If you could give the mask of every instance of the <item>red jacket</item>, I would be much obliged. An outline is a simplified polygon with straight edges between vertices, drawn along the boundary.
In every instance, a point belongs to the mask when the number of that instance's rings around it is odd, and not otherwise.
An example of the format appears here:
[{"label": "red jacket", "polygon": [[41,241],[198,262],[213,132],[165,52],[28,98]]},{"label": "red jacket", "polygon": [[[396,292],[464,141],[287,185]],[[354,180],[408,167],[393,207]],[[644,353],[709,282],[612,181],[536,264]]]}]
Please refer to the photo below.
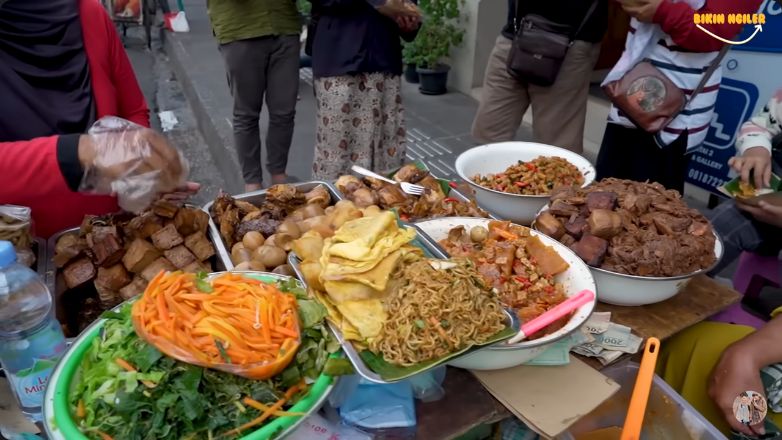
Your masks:
[{"label": "red jacket", "polygon": [[[0,142],[0,204],[15,204],[31,207],[36,235],[46,238],[63,229],[78,226],[85,214],[103,214],[119,210],[115,197],[93,196],[76,193],[69,188],[59,166],[57,155],[58,135],[17,142]],[[80,15],[85,49],[90,69],[92,91],[95,101],[98,118],[108,115],[118,116],[148,127],[149,123],[149,111],[127,55],[113,23],[98,0],[80,0]]]},{"label": "red jacket", "polygon": [[[707,0],[704,6],[699,10],[695,11],[686,2],[678,2],[662,1],[655,13],[653,21],[661,27],[664,32],[670,36],[676,44],[685,49],[696,52],[707,52],[718,51],[724,46],[723,42],[709,35],[697,28],[693,18],[694,13],[706,14],[708,13],[727,14],[735,13],[750,14],[757,12],[763,0]],[[708,31],[727,39],[731,39],[741,32],[743,24],[729,24],[726,17],[725,24],[713,24],[703,25]]]}]

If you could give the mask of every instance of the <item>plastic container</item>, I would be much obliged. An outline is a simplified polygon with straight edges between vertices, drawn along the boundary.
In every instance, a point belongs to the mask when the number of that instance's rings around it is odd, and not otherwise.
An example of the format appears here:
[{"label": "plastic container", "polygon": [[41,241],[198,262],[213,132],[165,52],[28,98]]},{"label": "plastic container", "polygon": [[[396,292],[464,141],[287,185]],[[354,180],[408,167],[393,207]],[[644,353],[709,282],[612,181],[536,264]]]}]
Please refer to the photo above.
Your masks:
[{"label": "plastic container", "polygon": [[[99,337],[106,319],[98,319],[82,332],[57,365],[51,377],[51,385],[47,388],[44,404],[44,427],[47,438],[51,440],[89,440],[86,436],[81,432],[71,414],[69,395],[72,383],[80,370],[81,364],[94,339]],[[243,436],[240,440],[267,440],[283,438],[295,429],[309,415],[318,411],[326,401],[338,380],[322,373],[311,386],[310,391],[288,410],[292,412],[301,412],[306,414],[300,417],[280,417]],[[290,278],[282,275],[258,272],[243,272],[244,274],[268,283]],[[114,310],[118,310],[123,304],[119,304]],[[221,272],[209,276],[218,276]]]},{"label": "plastic container", "polygon": [[391,430],[405,438],[413,438],[416,424],[415,405],[412,384],[408,380],[389,384],[382,384],[374,383],[362,378],[353,393],[344,401],[339,410],[343,422],[350,426],[354,426],[376,437],[382,437],[387,430]]},{"label": "plastic container", "polygon": [[16,252],[12,243],[8,241],[0,241],[0,361],[10,382],[11,388],[21,411],[34,422],[42,421],[42,405],[46,385],[57,361],[66,348],[65,339],[58,321],[54,318],[51,295],[45,283],[37,273],[28,267],[17,262]]},{"label": "plastic container", "polygon": [[[711,440],[726,439],[726,437],[658,376],[655,374],[649,398],[640,439],[669,440]],[[560,440],[574,440],[575,436],[602,428],[623,425],[639,367],[636,363],[626,362],[600,371],[618,383],[622,388],[612,397],[572,426],[569,431],[561,436]]]}]

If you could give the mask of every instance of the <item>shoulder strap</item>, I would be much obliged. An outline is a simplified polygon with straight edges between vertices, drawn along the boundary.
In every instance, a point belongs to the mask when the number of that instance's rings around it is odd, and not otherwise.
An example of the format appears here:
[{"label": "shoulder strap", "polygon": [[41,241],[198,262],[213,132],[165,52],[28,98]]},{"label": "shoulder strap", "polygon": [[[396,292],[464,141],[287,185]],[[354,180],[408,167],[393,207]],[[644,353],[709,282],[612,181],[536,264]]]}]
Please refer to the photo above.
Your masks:
[{"label": "shoulder strap", "polygon": [[589,8],[581,22],[575,32],[571,36],[570,40],[573,41],[576,37],[583,29],[587,22],[591,17],[596,9],[599,0],[593,0]]},{"label": "shoulder strap", "polygon": [[519,22],[520,0],[514,0],[514,14],[513,21],[514,33],[518,33],[519,27]]},{"label": "shoulder strap", "polygon": [[730,49],[730,45],[727,44],[723,46],[718,54],[709,66],[703,75],[699,83],[690,96],[688,102],[693,100],[703,89],[710,78],[719,66],[722,60],[726,54]]}]

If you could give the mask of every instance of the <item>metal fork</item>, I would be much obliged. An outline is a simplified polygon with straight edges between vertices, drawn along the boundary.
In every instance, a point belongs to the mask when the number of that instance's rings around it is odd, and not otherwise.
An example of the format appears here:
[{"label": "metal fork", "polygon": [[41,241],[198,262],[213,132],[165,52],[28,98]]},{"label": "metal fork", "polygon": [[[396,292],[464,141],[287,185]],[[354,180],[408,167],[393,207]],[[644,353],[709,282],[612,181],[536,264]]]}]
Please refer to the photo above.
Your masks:
[{"label": "metal fork", "polygon": [[422,195],[426,189],[422,186],[413,184],[406,182],[398,182],[380,175],[360,166],[354,165],[351,170],[361,175],[374,178],[395,185],[399,185],[403,192],[411,195],[418,196]]}]

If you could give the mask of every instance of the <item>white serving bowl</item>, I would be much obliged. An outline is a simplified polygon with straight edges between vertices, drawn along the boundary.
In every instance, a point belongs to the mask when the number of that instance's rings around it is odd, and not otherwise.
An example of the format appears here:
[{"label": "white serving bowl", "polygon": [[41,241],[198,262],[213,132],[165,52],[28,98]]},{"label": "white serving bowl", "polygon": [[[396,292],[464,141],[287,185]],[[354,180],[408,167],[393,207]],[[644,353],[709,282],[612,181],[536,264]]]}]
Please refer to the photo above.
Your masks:
[{"label": "white serving bowl", "polygon": [[500,173],[519,161],[530,161],[540,156],[549,157],[561,157],[577,167],[584,176],[584,188],[593,182],[596,174],[595,169],[587,159],[566,149],[538,143],[526,142],[505,142],[479,146],[470,149],[459,155],[455,163],[455,168],[460,178],[472,186],[476,193],[476,201],[483,208],[498,218],[512,221],[521,225],[529,225],[534,219],[538,211],[549,202],[550,195],[520,195],[507,193],[482,187],[471,180],[474,176]]},{"label": "white serving bowl", "polygon": [[[585,323],[595,307],[596,299],[577,309],[567,324],[557,331],[538,339],[515,344],[499,343],[476,351],[449,362],[450,366],[475,370],[492,370],[508,368],[522,364],[533,359],[555,342],[567,336]],[[555,277],[556,282],[561,283],[567,296],[572,296],[585,289],[595,292],[596,285],[588,266],[573,252],[555,240],[532,229],[531,234],[539,237],[545,244],[554,248],[557,252],[569,265],[568,269]],[[475,226],[487,227],[491,219],[485,219],[461,217],[448,217],[419,222],[415,224],[419,229],[435,241],[446,239],[450,230],[458,226],[463,226],[468,230]]]},{"label": "white serving bowl", "polygon": [[723,245],[719,236],[715,233],[716,240],[714,250],[716,261],[712,267],[700,270],[690,274],[671,277],[648,277],[628,275],[599,268],[590,267],[597,286],[597,296],[599,301],[610,304],[622,306],[638,306],[652,304],[664,301],[673,297],[693,278],[698,275],[710,271],[721,259],[723,252]]},{"label": "white serving bowl", "polygon": [[[662,302],[675,296],[691,279],[700,274],[708,272],[719,263],[724,251],[722,240],[715,230],[714,234],[716,238],[714,249],[716,260],[711,267],[688,274],[670,277],[648,277],[624,274],[604,269],[588,266],[593,276],[597,286],[596,294],[599,301],[610,304],[622,306],[640,306]],[[541,214],[548,209],[548,204],[540,210]]]}]

